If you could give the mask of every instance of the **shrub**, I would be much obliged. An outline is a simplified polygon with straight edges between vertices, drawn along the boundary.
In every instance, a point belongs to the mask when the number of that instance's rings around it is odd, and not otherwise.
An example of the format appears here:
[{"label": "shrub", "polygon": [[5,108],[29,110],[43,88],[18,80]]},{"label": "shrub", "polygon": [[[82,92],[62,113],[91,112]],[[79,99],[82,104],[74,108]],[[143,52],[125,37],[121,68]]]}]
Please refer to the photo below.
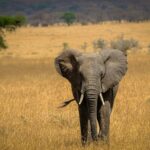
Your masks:
[{"label": "shrub", "polygon": [[82,46],[81,44],[81,50],[82,48],[85,52],[87,48],[87,43],[85,41]]},{"label": "shrub", "polygon": [[0,35],[0,51],[2,49],[6,49],[7,48],[6,43],[2,35]]},{"label": "shrub", "polygon": [[93,46],[95,50],[100,49],[102,49],[106,47],[107,46],[107,42],[103,39],[99,39],[93,42]]},{"label": "shrub", "polygon": [[63,50],[67,50],[69,48],[69,44],[65,42],[63,44]]},{"label": "shrub", "polygon": [[81,25],[85,26],[89,24],[86,22],[81,22]]},{"label": "shrub", "polygon": [[138,47],[139,46],[139,42],[138,41],[134,39],[130,39],[130,42],[131,46],[130,44],[131,48]]},{"label": "shrub", "polygon": [[76,19],[76,17],[74,13],[70,12],[67,12],[63,14],[62,19],[66,22],[68,26],[72,24],[73,24],[73,23]]},{"label": "shrub", "polygon": [[0,35],[3,35],[4,37],[4,32],[2,28],[0,26]]},{"label": "shrub", "polygon": [[124,39],[124,37],[122,36],[120,37],[116,40],[115,41],[111,41],[110,46],[112,47],[110,48],[118,49],[126,53],[127,51],[128,50],[132,48],[138,47],[138,45],[139,45],[137,40],[131,39],[127,40],[129,39]]},{"label": "shrub", "polygon": [[16,26],[12,25],[9,25],[5,26],[6,31],[10,32],[14,32],[16,30]]},{"label": "shrub", "polygon": [[14,18],[15,22],[14,26],[15,24],[15,26],[19,26],[19,27],[25,24],[26,23],[26,19],[25,16],[15,16],[15,20]]},{"label": "shrub", "polygon": [[26,18],[23,16],[0,16],[0,27],[3,27],[4,28],[9,25],[19,26],[19,27],[25,24],[26,22]]}]

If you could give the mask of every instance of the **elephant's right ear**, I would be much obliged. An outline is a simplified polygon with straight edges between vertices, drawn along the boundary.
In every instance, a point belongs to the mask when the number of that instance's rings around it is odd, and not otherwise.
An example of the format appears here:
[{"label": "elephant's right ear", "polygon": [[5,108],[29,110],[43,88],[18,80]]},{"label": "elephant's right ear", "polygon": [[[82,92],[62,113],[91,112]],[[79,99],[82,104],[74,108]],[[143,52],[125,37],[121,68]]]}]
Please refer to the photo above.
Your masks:
[{"label": "elephant's right ear", "polygon": [[82,54],[74,50],[66,50],[60,54],[56,59],[55,57],[55,66],[58,73],[69,80],[71,80],[72,75],[73,75],[78,68],[78,64],[77,57],[81,55]]}]

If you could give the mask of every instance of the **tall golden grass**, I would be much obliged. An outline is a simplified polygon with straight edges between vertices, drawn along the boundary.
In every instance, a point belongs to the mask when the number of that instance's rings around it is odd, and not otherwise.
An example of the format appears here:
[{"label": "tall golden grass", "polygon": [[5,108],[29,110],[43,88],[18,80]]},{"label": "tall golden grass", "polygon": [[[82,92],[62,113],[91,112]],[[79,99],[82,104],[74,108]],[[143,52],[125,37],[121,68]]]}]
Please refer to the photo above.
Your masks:
[{"label": "tall golden grass", "polygon": [[150,82],[150,54],[146,51],[148,50],[147,46],[150,41],[150,22],[145,23],[133,23],[115,24],[111,23],[95,25],[82,26],[78,25],[70,27],[60,26],[40,28],[21,28],[16,31],[16,33],[5,33],[9,48],[8,50],[0,53],[0,150],[53,150],[58,149],[65,150],[74,149],[76,150],[85,149],[89,150],[94,149],[108,149],[108,146],[102,143],[95,144],[91,144],[84,148],[81,145],[80,138],[79,120],[77,106],[74,102],[64,109],[58,109],[57,106],[67,98],[72,98],[72,96],[69,83],[55,72],[53,61],[56,55],[61,51],[63,42],[69,43],[70,47],[79,48],[85,41],[88,44],[87,51],[92,51],[92,41],[100,37],[101,37],[108,41],[112,40],[123,33],[126,38],[132,38],[137,39],[140,43],[139,51],[128,54],[128,72],[121,82],[111,117],[110,136],[110,142],[109,149],[114,150],[146,150],[150,149]]}]

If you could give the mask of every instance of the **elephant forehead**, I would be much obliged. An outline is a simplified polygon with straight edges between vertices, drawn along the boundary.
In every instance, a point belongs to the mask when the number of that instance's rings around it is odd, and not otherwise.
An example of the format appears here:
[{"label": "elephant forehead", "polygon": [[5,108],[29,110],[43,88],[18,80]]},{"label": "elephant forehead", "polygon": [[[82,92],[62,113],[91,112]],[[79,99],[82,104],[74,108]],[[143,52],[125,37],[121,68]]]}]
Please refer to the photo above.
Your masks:
[{"label": "elephant forehead", "polygon": [[98,64],[92,61],[92,62],[89,60],[85,61],[80,67],[80,72],[81,72],[85,75],[91,74],[95,74],[99,72],[99,68],[98,66],[97,68]]},{"label": "elephant forehead", "polygon": [[80,64],[80,72],[92,72],[90,73],[94,72],[96,73],[96,72],[100,70],[101,67],[100,67],[102,63],[100,62],[102,61],[98,55],[94,53],[90,53],[82,55],[82,57],[80,57],[80,62],[79,60]]},{"label": "elephant forehead", "polygon": [[86,69],[96,66],[97,62],[97,60],[95,58],[91,57],[85,57],[81,64],[81,68],[88,68]]},{"label": "elephant forehead", "polygon": [[98,62],[97,61],[97,56],[96,55],[91,53],[92,54],[84,54],[81,58],[81,63],[84,64],[90,64]]}]

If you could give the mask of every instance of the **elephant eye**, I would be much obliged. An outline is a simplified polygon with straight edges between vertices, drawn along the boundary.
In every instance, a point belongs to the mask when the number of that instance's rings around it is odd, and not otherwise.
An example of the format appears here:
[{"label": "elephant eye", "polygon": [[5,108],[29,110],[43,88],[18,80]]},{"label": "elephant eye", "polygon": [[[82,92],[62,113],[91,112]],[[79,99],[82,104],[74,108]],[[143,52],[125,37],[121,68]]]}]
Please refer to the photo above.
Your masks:
[{"label": "elephant eye", "polygon": [[83,81],[84,79],[84,77],[82,72],[80,72],[80,76]]}]

